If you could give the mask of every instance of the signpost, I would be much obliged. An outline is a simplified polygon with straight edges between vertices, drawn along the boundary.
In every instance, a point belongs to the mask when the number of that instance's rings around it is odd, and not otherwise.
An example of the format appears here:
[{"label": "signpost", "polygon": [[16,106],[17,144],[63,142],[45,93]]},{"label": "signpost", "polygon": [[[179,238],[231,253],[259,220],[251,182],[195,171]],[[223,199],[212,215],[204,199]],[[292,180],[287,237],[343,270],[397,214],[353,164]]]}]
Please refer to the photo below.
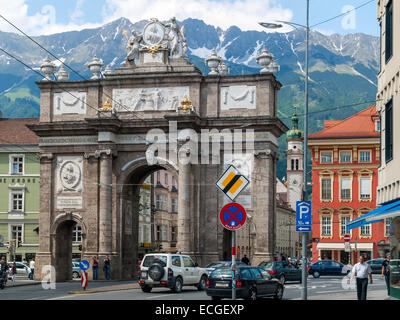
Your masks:
[{"label": "signpost", "polygon": [[90,265],[90,263],[86,260],[82,260],[79,264],[81,271],[82,269],[81,276],[81,286],[85,291],[88,285],[88,275],[87,270],[89,269]]},{"label": "signpost", "polygon": [[247,217],[246,211],[240,204],[236,203],[229,203],[223,207],[220,213],[220,221],[223,226],[228,230],[232,231],[232,300],[236,300],[236,277],[235,273],[236,263],[236,246],[235,231],[240,229],[245,224]]},{"label": "signpost", "polygon": [[[232,300],[236,300],[236,236],[235,231],[240,229],[245,224],[247,217],[246,212],[242,205],[235,203],[229,203],[223,207],[220,213],[220,222],[224,227],[232,232],[231,236],[232,242]],[[242,190],[244,190],[249,183],[249,180],[244,176],[231,164],[218,180],[215,185],[232,201],[237,197]]]},{"label": "signpost", "polygon": [[[312,218],[311,201],[296,201],[296,231],[302,233],[302,254],[303,258],[302,267],[302,287],[303,285],[302,296],[303,300],[307,300],[307,261],[306,246],[307,232],[311,232],[312,221],[311,218]],[[306,176],[304,180],[306,182]],[[305,199],[305,192],[304,197]]]},{"label": "signpost", "polygon": [[344,239],[345,243],[344,242],[345,252],[346,252],[350,253],[349,254],[348,259],[348,263],[351,264],[351,253],[350,238],[351,238],[350,235],[344,235]]}]

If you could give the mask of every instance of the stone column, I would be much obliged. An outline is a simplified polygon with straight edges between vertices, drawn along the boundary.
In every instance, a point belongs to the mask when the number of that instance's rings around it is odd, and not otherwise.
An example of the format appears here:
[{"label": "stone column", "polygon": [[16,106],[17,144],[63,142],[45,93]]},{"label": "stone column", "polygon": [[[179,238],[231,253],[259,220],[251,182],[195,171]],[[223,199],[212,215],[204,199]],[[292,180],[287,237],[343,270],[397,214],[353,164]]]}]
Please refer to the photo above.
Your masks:
[{"label": "stone column", "polygon": [[273,153],[270,149],[255,151],[254,166],[252,176],[252,198],[254,214],[253,215],[253,222],[257,229],[256,236],[254,243],[252,265],[257,265],[263,261],[271,261],[274,256],[275,239],[274,235],[276,231],[275,228],[275,186],[276,182],[275,161]]},{"label": "stone column", "polygon": [[100,189],[99,212],[99,255],[110,255],[112,252],[112,150],[102,150],[100,151],[96,151],[96,153],[100,158]]},{"label": "stone column", "polygon": [[178,250],[183,254],[189,254],[192,250],[191,245],[190,222],[190,184],[191,164],[182,164],[179,160],[179,167],[178,186],[179,190],[178,195],[178,237],[177,246]]},{"label": "stone column", "polygon": [[39,227],[39,245],[35,260],[36,263],[34,276],[35,280],[42,280],[42,268],[47,265],[54,265],[55,254],[50,232],[50,228],[52,224],[53,220],[52,214],[53,210],[53,169],[53,154],[40,154],[40,197],[41,199],[40,204]]}]

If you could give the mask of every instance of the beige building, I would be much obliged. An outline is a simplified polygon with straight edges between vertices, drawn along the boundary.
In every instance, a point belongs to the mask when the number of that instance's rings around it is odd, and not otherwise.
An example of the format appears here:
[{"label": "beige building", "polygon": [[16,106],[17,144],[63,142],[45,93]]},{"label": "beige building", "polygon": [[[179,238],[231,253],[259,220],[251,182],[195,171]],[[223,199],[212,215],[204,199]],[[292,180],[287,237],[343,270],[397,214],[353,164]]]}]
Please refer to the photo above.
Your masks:
[{"label": "beige building", "polygon": [[381,50],[380,63],[381,67],[378,76],[377,110],[381,116],[381,165],[378,172],[378,180],[377,205],[382,204],[386,202],[400,198],[400,143],[400,111],[398,107],[400,100],[400,94],[399,90],[400,84],[399,78],[400,64],[400,8],[397,1],[389,0],[378,0],[378,18],[381,28]]}]

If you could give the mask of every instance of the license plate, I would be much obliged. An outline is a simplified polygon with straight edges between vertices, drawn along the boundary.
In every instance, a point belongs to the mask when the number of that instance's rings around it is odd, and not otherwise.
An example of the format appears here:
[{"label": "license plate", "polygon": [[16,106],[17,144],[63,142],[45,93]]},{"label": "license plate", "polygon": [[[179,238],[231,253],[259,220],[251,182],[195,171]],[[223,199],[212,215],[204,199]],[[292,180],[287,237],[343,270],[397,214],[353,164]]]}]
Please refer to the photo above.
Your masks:
[{"label": "license plate", "polygon": [[215,285],[215,287],[222,287],[226,288],[229,287],[229,283],[221,282],[217,282]]},{"label": "license plate", "polygon": [[141,274],[142,279],[143,278],[147,278],[147,272],[142,271]]}]

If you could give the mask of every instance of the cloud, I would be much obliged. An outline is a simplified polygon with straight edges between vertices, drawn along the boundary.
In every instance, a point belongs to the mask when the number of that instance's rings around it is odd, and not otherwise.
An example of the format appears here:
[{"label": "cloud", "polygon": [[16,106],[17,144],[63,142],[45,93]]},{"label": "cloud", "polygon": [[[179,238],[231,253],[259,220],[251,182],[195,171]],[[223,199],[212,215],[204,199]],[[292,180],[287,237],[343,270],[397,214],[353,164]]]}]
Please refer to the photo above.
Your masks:
[{"label": "cloud", "polygon": [[[124,16],[134,22],[154,17],[163,20],[168,20],[172,17],[182,20],[189,18],[195,18],[200,19],[211,25],[218,26],[225,30],[234,24],[243,30],[268,31],[257,24],[261,21],[284,20],[290,21],[293,16],[293,12],[278,5],[276,0],[156,0],[104,0],[102,8],[99,4],[94,10],[99,10],[98,15],[102,21],[95,23],[84,23],[85,13],[82,7],[86,0],[76,0],[74,10],[69,17],[70,21],[65,24],[57,23],[57,14],[67,14],[63,12],[57,12],[54,6],[48,4],[32,15],[28,15],[28,0],[0,0],[1,14],[30,35],[45,35],[87,28],[95,28]],[[0,31],[19,33],[15,29],[0,18]],[[283,32],[290,31],[290,26],[277,30]]]},{"label": "cloud", "polygon": [[[293,12],[276,4],[276,1],[266,0],[182,0],[110,0],[106,0],[106,4],[103,8],[103,14],[104,20],[110,21],[123,16],[133,21],[137,21],[147,19],[154,17],[163,20],[168,20],[172,17],[182,20],[189,18],[195,18],[200,19],[211,25],[218,26],[225,30],[234,24],[243,30],[252,30],[267,31],[257,24],[262,21],[282,20],[289,21],[293,18]],[[288,31],[285,27],[282,31]]]}]

